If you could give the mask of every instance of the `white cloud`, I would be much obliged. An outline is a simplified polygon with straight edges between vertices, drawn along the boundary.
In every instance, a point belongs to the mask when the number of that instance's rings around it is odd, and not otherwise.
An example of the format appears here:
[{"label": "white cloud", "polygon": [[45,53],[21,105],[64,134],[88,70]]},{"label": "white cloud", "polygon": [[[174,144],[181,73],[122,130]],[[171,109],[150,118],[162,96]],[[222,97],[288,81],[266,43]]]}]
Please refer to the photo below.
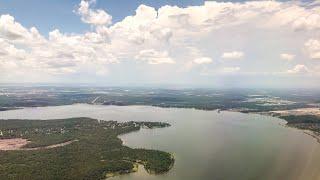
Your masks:
[{"label": "white cloud", "polygon": [[169,57],[168,52],[165,51],[161,52],[157,51],[153,49],[149,49],[145,50],[141,50],[137,56],[135,56],[135,59],[145,61],[149,63],[150,64],[155,64],[153,65],[160,64],[173,64],[176,62],[171,58]]},{"label": "white cloud", "polygon": [[320,59],[320,41],[315,39],[309,39],[304,45],[307,51],[310,58],[313,59]]},{"label": "white cloud", "polygon": [[94,25],[108,25],[112,23],[112,16],[111,16],[106,12],[105,11],[100,9],[94,10],[90,9],[90,5],[95,3],[95,0],[81,0],[79,7],[77,11],[80,16],[81,14],[81,20],[86,23]]},{"label": "white cloud", "polygon": [[3,59],[12,59],[21,60],[25,58],[26,56],[26,52],[25,50],[16,48],[14,45],[8,43],[2,39],[0,39],[0,60]]},{"label": "white cloud", "polygon": [[305,14],[298,18],[294,21],[293,22],[293,26],[294,28],[299,30],[308,29],[320,28],[320,17],[319,12],[313,12]]},{"label": "white cloud", "polygon": [[287,73],[292,74],[306,74],[310,72],[309,68],[302,64],[299,64],[297,65],[291,69],[287,71]]},{"label": "white cloud", "polygon": [[230,52],[227,52],[223,53],[221,57],[225,59],[239,59],[243,57],[244,55],[244,53],[240,51],[234,51]]},{"label": "white cloud", "polygon": [[199,57],[201,58],[197,58],[193,60],[194,63],[199,64],[208,64],[212,62],[212,59],[208,57]]},{"label": "white cloud", "polygon": [[294,59],[295,57],[296,56],[292,54],[282,53],[281,55],[280,53],[280,58],[284,60],[290,61]]},{"label": "white cloud", "polygon": [[1,15],[0,20],[0,30],[1,38],[12,40],[20,39],[25,37],[25,35],[29,34],[28,30],[26,29],[20,24],[16,22],[15,21],[14,17],[11,16],[7,14],[8,15]]},{"label": "white cloud", "polygon": [[[320,59],[320,40],[312,36],[319,34],[320,25],[319,16],[320,8],[316,6],[308,6],[302,3],[295,2],[251,1],[240,3],[206,2],[202,5],[182,8],[175,6],[163,6],[158,9],[141,4],[134,13],[113,24],[111,16],[105,10],[93,8],[95,1],[82,0],[75,11],[80,17],[83,22],[92,25],[89,30],[84,33],[63,32],[63,30],[52,30],[48,36],[40,34],[35,27],[28,28],[23,26],[10,15],[0,15],[0,77],[6,75],[10,72],[19,72],[23,74],[37,74],[33,76],[24,75],[24,77],[33,77],[40,75],[71,73],[99,75],[113,75],[112,63],[120,69],[130,69],[132,74],[127,74],[135,78],[133,71],[144,63],[152,64],[171,64],[168,68],[172,76],[181,77],[179,69],[183,67],[190,73],[199,74],[204,67],[197,64],[204,64],[216,73],[239,72],[240,68],[264,72],[283,71],[277,67],[284,65],[276,57],[279,53],[281,59],[292,60],[297,56],[302,61],[313,59]],[[247,61],[239,61],[236,67],[229,67],[221,68],[219,62],[213,63],[212,59],[220,57],[224,59],[240,59],[246,57]],[[309,68],[301,65],[287,71],[291,73],[305,71]],[[278,50],[283,47],[300,50],[289,53],[280,54]],[[245,50],[245,54],[241,51],[223,52],[227,49]],[[153,73],[155,66],[149,72],[146,68],[144,74]],[[131,60],[138,61],[143,63],[127,63]],[[316,62],[308,62],[308,66],[312,67]],[[302,51],[307,52],[308,58]]]},{"label": "white cloud", "polygon": [[0,15],[0,59],[2,65],[1,69],[4,74],[6,69],[9,72],[42,73],[57,75],[57,74],[74,73],[82,69],[86,69],[90,66],[92,71],[106,64],[119,62],[116,57],[106,48],[106,44],[109,42],[105,27],[101,26],[96,28],[96,32],[92,32],[81,35],[67,35],[62,33],[57,29],[49,32],[49,38],[47,39],[42,36],[35,27],[29,29],[25,28],[10,15]]}]

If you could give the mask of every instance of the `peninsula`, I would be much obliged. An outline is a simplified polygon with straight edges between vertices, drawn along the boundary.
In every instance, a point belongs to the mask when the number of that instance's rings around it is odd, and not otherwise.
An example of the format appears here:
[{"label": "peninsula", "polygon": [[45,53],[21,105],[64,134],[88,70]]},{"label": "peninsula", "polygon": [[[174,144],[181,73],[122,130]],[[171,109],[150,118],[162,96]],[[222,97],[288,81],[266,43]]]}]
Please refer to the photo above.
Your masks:
[{"label": "peninsula", "polygon": [[169,124],[160,122],[131,122],[120,123],[113,121],[103,121],[87,118],[71,118],[69,119],[47,120],[0,120],[0,179],[104,179],[115,175],[133,172],[136,170],[137,163],[143,164],[145,168],[148,172],[157,174],[167,172],[173,166],[174,160],[170,153],[155,150],[139,149],[134,149],[123,145],[122,141],[118,137],[118,135],[140,130],[140,128],[162,128],[170,126]]}]

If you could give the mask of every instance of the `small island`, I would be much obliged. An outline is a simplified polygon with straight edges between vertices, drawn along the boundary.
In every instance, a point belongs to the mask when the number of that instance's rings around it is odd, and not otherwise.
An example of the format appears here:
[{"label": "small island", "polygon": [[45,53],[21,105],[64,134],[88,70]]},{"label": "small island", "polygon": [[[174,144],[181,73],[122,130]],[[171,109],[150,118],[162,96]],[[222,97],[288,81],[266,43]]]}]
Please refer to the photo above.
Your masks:
[{"label": "small island", "polygon": [[150,173],[158,174],[168,172],[173,165],[174,161],[173,156],[169,153],[156,150],[138,149],[131,148],[123,145],[122,141],[118,137],[118,135],[140,130],[140,128],[162,128],[170,126],[170,124],[161,122],[135,122],[133,121],[121,123],[114,121],[104,121],[88,118],[71,118],[69,119],[47,120],[0,120],[0,179],[100,179],[105,179],[113,176],[136,171],[138,163],[144,165],[144,168]]}]

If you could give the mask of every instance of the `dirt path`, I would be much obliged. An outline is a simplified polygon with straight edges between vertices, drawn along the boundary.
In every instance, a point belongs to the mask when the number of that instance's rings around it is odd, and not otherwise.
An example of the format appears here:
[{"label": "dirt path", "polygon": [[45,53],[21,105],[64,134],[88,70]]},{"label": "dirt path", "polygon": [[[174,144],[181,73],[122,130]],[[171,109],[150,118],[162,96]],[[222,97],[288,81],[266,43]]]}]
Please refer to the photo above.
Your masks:
[{"label": "dirt path", "polygon": [[69,141],[62,143],[51,145],[42,147],[28,148],[21,148],[18,150],[35,150],[46,149],[50,149],[64,146],[68,145],[74,142],[76,142],[79,140],[73,140]]}]

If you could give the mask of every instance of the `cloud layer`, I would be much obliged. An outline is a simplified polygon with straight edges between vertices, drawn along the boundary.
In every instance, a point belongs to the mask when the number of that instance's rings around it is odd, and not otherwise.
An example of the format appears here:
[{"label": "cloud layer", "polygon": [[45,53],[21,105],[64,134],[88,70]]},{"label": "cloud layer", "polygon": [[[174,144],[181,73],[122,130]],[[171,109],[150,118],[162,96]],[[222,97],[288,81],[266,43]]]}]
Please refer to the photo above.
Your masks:
[{"label": "cloud layer", "polygon": [[[39,33],[36,27],[24,27],[9,14],[1,14],[0,19],[0,82],[13,82],[18,79],[29,82],[61,81],[61,78],[85,77],[90,81],[102,76],[111,81],[117,81],[120,73],[124,81],[145,81],[157,82],[170,74],[172,83],[183,80],[187,82],[191,79],[197,79],[206,83],[209,79],[202,79],[202,75],[224,76],[228,74],[258,74],[262,72],[273,75],[285,72],[289,76],[293,74],[306,74],[301,72],[307,72],[317,78],[320,59],[320,7],[311,4],[299,2],[256,1],[241,3],[206,2],[200,6],[191,6],[184,8],[166,5],[158,9],[141,4],[136,10],[135,14],[128,16],[118,22],[112,22],[112,16],[102,9],[94,9],[95,0],[88,1],[82,0],[73,11],[83,22],[91,26],[89,30],[81,34],[76,34],[55,29],[48,33],[48,36]],[[228,59],[241,59],[241,61],[223,61]],[[288,60],[289,64],[281,60]]]}]

